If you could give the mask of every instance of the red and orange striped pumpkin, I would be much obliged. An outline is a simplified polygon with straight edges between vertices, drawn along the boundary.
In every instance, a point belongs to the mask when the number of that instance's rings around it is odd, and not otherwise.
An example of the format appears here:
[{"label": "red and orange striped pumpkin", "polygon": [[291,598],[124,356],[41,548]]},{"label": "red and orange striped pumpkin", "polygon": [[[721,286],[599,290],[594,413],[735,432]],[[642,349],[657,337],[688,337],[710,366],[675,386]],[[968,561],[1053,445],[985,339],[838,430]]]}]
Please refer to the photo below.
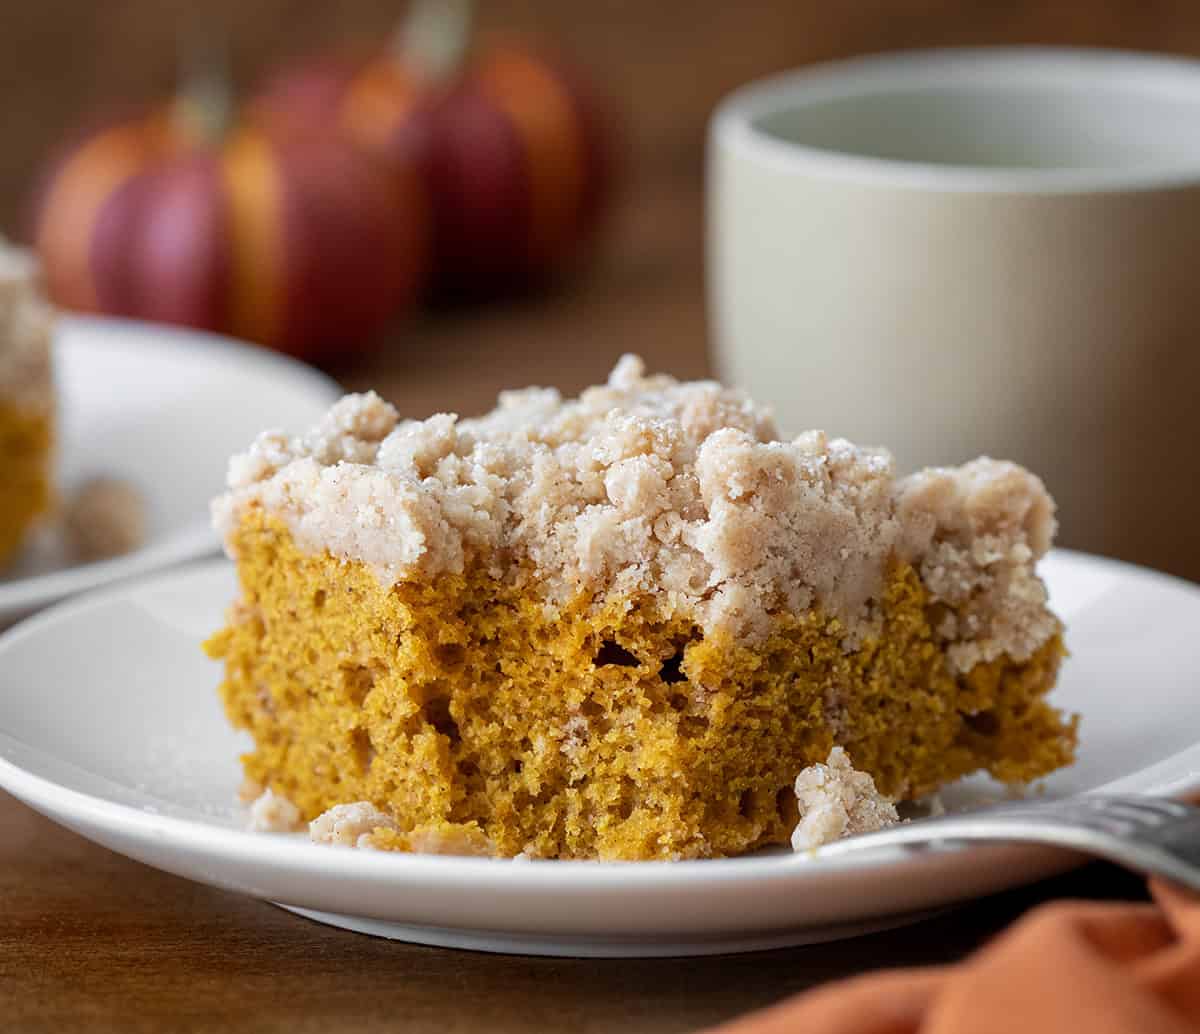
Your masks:
[{"label": "red and orange striped pumpkin", "polygon": [[360,348],[417,293],[427,264],[427,209],[420,189],[394,170],[384,171],[346,142],[324,134],[246,123],[209,142],[185,131],[168,107],[82,135],[47,170],[34,211],[34,237],[53,299],[69,308],[187,325],[225,332],[315,361],[335,361]]},{"label": "red and orange striped pumpkin", "polygon": [[298,63],[266,83],[255,109],[268,124],[297,121],[337,127],[345,136],[404,176],[415,166],[422,171],[433,216],[435,280],[447,292],[489,296],[538,283],[571,264],[591,238],[609,194],[611,175],[610,131],[600,106],[586,85],[562,63],[538,55],[529,47],[514,43],[499,43],[472,51],[449,80],[431,81],[390,52],[359,60],[328,55]]}]

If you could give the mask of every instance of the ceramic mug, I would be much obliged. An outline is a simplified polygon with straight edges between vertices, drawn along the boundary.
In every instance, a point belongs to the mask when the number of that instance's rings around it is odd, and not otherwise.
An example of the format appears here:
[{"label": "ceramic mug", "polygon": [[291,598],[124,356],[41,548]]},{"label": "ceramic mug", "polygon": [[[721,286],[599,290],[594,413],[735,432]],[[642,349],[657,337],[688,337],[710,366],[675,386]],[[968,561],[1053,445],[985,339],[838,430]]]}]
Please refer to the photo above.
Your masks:
[{"label": "ceramic mug", "polygon": [[717,365],[722,376],[773,405],[785,431],[814,427],[892,449],[901,470],[988,454],[1018,460],[1042,475],[1059,503],[1063,542],[1200,577],[1200,292],[1200,62],[1113,52],[1015,48],[919,52],[818,66],[741,89],[718,107],[709,132],[708,276]]}]

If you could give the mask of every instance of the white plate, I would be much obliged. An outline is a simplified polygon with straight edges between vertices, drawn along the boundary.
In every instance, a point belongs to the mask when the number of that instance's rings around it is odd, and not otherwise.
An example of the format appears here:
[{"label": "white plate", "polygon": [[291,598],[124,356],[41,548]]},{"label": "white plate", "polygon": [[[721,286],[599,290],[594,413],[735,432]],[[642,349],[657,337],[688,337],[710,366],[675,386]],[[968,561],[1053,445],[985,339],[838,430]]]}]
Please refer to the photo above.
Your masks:
[{"label": "white plate", "polygon": [[262,429],[275,426],[293,428],[311,425],[341,393],[333,382],[306,366],[273,353],[221,337],[180,328],[98,318],[64,318],[55,341],[56,378],[60,394],[57,480],[65,496],[81,481],[100,474],[121,477],[136,486],[147,502],[147,540],[139,550],[110,560],[67,567],[59,550],[33,543],[0,576],[0,625],[66,596],[215,552],[219,543],[209,526],[208,503],[223,481],[229,456],[245,448]]},{"label": "white plate", "polygon": [[[116,851],[188,878],[286,904],[324,921],[407,940],[501,951],[595,955],[687,954],[801,943],[900,921],[904,916],[1024,882],[1071,865],[1071,857],[1041,848],[951,849],[908,855],[895,851],[825,863],[779,852],[737,859],[668,863],[523,862],[378,853],[312,845],[300,836],[242,833],[231,802],[240,777],[236,757],[248,742],[227,727],[215,694],[220,667],[204,658],[197,644],[217,627],[234,590],[233,570],[218,560],[61,605],[0,636],[0,785],[49,817]],[[1200,664],[1200,588],[1151,572],[1078,554],[1057,553],[1044,564],[1055,604],[1067,623],[1071,654],[1054,699],[1085,714],[1079,762],[1047,781],[1047,792],[1058,796],[1100,787],[1165,794],[1200,789],[1200,708],[1195,687]],[[959,804],[981,791],[978,784],[956,789]]]}]

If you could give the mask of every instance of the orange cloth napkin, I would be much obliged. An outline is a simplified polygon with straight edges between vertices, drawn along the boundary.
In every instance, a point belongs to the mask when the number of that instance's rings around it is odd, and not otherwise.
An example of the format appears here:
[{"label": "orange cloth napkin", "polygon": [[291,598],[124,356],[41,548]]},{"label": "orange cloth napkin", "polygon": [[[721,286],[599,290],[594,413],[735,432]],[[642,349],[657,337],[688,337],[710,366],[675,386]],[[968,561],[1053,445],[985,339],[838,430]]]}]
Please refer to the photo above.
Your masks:
[{"label": "orange cloth napkin", "polygon": [[721,1034],[1016,1034],[1190,1034],[1200,1031],[1200,897],[1172,885],[1151,881],[1154,904],[1067,902],[1041,905],[963,963],[944,967],[889,971],[831,984],[720,1028]]}]

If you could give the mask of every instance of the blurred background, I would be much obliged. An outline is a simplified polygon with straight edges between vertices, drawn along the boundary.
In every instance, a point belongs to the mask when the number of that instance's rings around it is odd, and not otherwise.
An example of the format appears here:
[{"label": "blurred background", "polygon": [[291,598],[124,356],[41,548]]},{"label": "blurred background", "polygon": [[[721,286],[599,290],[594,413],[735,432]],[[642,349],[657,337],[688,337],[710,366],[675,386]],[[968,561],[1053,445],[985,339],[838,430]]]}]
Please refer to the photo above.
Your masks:
[{"label": "blurred background", "polygon": [[[588,259],[548,289],[463,304],[416,307],[387,324],[376,352],[331,364],[348,388],[375,387],[415,418],[439,409],[471,413],[487,408],[502,386],[549,383],[571,393],[603,377],[620,353],[639,351],[651,366],[688,378],[710,371],[703,277],[703,161],[706,122],[717,100],[740,84],[777,71],[838,57],[898,49],[950,45],[1029,43],[1086,45],[1200,53],[1200,6],[1192,0],[856,0],[844,3],[758,2],[607,0],[480,0],[476,28],[549,40],[604,99],[612,124],[612,203]],[[230,79],[243,97],[281,62],[355,41],[383,41],[405,11],[401,0],[207,0],[201,8],[191,0],[0,0],[0,100],[5,132],[0,158],[0,231],[28,238],[28,201],[39,168],[87,114],[149,103],[170,93],[179,81],[181,43],[192,33],[218,32],[228,39]]]},{"label": "blurred background", "polygon": [[[721,95],[752,78],[811,62],[873,51],[938,45],[1029,42],[1087,44],[1189,52],[1200,49],[1200,8],[1189,0],[861,0],[835,4],[764,0],[743,4],[699,0],[652,3],[635,0],[481,0],[478,13],[481,29],[533,34],[556,42],[607,96],[623,130],[617,197],[595,265],[562,290],[537,300],[418,320],[396,329],[378,358],[342,374],[351,384],[377,383],[420,415],[431,408],[480,409],[488,404],[497,385],[491,377],[465,374],[504,367],[510,384],[530,378],[574,390],[601,377],[621,350],[640,350],[651,363],[690,376],[706,370],[702,258],[702,161],[706,118]],[[180,35],[200,23],[201,6],[187,0],[41,0],[34,4],[4,0],[0,23],[0,107],[4,112],[5,138],[0,158],[0,228],[12,235],[21,231],[22,208],[38,165],[85,113],[162,96],[176,84]],[[402,0],[206,0],[202,22],[229,32],[234,81],[244,91],[278,62],[348,40],[385,38],[404,9]],[[442,365],[456,372],[435,395],[411,385]]]}]

